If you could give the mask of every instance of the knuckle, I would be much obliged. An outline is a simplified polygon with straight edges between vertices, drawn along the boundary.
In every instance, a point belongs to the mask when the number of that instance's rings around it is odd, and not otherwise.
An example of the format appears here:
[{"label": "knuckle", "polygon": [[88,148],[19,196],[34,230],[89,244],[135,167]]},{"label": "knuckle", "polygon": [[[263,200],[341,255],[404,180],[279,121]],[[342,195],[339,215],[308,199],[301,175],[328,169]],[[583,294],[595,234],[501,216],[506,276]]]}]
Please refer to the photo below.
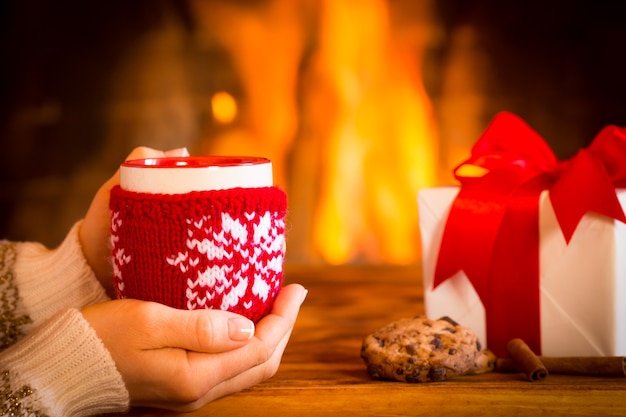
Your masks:
[{"label": "knuckle", "polygon": [[149,303],[141,303],[132,301],[128,304],[130,311],[129,317],[131,317],[137,329],[144,329],[150,326],[152,322],[151,318],[153,314],[153,306]]},{"label": "knuckle", "polygon": [[169,391],[174,402],[181,404],[187,404],[196,402],[201,399],[204,393],[197,379],[189,369],[186,370],[178,369],[178,372],[169,379]]},{"label": "knuckle", "polygon": [[206,314],[196,314],[191,316],[187,328],[188,331],[195,335],[197,346],[206,349],[212,347],[216,338],[216,330],[213,322]]},{"label": "knuckle", "polygon": [[177,398],[178,402],[185,404],[189,404],[197,402],[201,399],[203,394],[197,386],[196,384],[187,384],[184,386],[178,386]]},{"label": "knuckle", "polygon": [[144,146],[138,146],[133,149],[130,155],[133,157],[142,157],[149,154],[150,149],[148,147]]},{"label": "knuckle", "polygon": [[274,350],[271,346],[264,342],[259,344],[256,353],[256,357],[257,363],[258,365],[265,364],[271,359],[274,352]]},{"label": "knuckle", "polygon": [[135,147],[127,157],[126,160],[154,157],[159,155],[159,151],[156,150],[146,146],[137,146],[139,147]]}]

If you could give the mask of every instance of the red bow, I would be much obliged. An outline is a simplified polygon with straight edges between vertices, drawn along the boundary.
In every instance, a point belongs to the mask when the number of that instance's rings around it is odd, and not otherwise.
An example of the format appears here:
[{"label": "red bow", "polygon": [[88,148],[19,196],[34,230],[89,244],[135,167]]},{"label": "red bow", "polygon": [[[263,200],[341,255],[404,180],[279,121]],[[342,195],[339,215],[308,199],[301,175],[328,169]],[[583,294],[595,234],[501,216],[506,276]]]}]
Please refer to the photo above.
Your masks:
[{"label": "red bow", "polygon": [[[594,212],[626,223],[626,218],[615,193],[615,188],[626,187],[626,129],[610,126],[603,129],[588,148],[582,149],[571,159],[559,162],[543,139],[517,116],[509,113],[499,113],[473,147],[470,158],[453,170],[462,187],[452,205],[444,231],[434,278],[434,288],[459,271],[464,270],[486,309],[487,345],[498,355],[506,354],[505,347],[509,340],[516,337],[524,338],[535,352],[540,353],[539,272],[539,228],[538,224],[539,194],[544,190],[549,190],[549,196],[561,229],[568,244],[582,217],[588,212]],[[465,174],[469,168],[481,170],[485,174],[478,176]]]}]

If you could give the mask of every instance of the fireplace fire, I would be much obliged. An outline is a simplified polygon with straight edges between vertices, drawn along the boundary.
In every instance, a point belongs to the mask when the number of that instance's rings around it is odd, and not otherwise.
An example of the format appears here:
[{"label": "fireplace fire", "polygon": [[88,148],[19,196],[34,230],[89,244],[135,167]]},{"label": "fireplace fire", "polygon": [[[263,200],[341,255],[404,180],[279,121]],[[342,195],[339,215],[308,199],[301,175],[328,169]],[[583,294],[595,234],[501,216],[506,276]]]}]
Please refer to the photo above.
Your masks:
[{"label": "fireplace fire", "polygon": [[[419,259],[419,240],[415,199],[419,188],[437,184],[438,159],[435,123],[430,101],[423,85],[421,69],[424,50],[431,37],[429,1],[421,2],[410,25],[392,24],[394,17],[388,1],[308,1],[274,0],[253,11],[225,2],[193,1],[191,10],[199,23],[198,43],[209,48],[217,42],[231,54],[234,70],[240,78],[243,91],[233,107],[241,110],[226,123],[218,117],[221,111],[212,112],[218,128],[201,138],[201,153],[262,154],[273,159],[277,184],[288,189],[290,201],[290,222],[288,259],[339,264],[351,262],[412,263]],[[220,91],[215,97],[233,93]]]},{"label": "fireplace fire", "polygon": [[143,145],[164,149],[185,146],[194,154],[241,154],[265,156],[273,160],[276,184],[286,189],[289,198],[287,263],[352,263],[411,264],[421,261],[416,196],[419,188],[452,184],[452,168],[466,158],[473,144],[495,113],[505,110],[518,114],[543,136],[559,158],[569,158],[607,124],[626,125],[626,55],[620,53],[626,40],[626,27],[620,18],[626,11],[626,3],[603,1],[586,4],[530,0],[505,4],[497,0],[239,0],[136,0],[130,4],[115,2],[13,0],[7,10],[3,32],[5,49],[3,115],[0,125],[3,146],[0,182],[2,237],[17,240],[37,240],[51,247],[59,244],[73,223],[83,215],[95,191],[133,147]]}]

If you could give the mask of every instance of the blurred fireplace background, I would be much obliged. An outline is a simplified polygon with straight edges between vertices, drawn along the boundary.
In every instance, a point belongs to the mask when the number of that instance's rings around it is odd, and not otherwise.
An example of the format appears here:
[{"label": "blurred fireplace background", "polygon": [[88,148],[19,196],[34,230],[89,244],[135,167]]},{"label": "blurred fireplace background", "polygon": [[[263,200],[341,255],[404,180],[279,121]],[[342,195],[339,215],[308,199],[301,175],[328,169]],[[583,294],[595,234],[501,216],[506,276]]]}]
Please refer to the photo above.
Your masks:
[{"label": "blurred fireplace background", "polygon": [[95,191],[134,146],[144,145],[162,149],[187,146],[193,154],[255,154],[273,159],[276,183],[289,193],[288,263],[370,263],[415,264],[420,259],[416,195],[419,188],[453,183],[451,169],[466,156],[475,140],[498,110],[515,111],[543,136],[560,158],[570,157],[606,124],[626,125],[626,2],[600,1],[593,2],[547,1],[504,2],[496,0],[299,0],[77,1],[11,0],[2,3],[2,111],[0,117],[0,233],[3,238],[40,241],[54,247],[86,209]]}]

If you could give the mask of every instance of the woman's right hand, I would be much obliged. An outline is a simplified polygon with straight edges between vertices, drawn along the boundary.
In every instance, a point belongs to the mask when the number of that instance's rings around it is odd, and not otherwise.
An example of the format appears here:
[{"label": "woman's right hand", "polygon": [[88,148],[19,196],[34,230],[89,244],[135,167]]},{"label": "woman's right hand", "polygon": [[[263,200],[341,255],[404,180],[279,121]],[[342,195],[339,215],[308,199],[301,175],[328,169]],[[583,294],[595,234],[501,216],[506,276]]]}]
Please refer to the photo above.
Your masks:
[{"label": "woman's right hand", "polygon": [[300,307],[306,296],[306,291],[300,284],[292,284],[282,288],[276,299],[271,313],[258,322],[256,330],[252,322],[236,314],[219,310],[178,310],[160,304],[135,300],[116,300],[86,307],[81,311],[110,352],[130,394],[131,405],[154,407],[180,411],[192,411],[217,398],[246,389],[273,376],[277,370],[297,317]]}]

